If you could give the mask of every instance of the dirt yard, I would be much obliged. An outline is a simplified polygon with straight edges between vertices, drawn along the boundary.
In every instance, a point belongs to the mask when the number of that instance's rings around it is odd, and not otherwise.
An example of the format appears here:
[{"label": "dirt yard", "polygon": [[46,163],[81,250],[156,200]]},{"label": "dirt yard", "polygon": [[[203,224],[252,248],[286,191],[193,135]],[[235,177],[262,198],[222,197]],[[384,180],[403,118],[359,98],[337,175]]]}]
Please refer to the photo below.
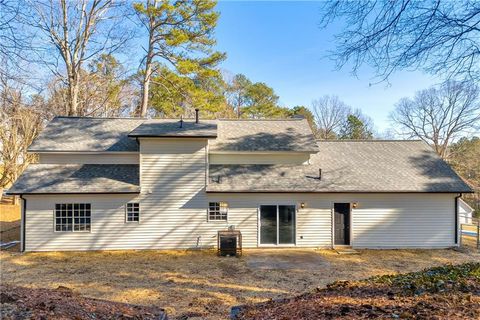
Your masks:
[{"label": "dirt yard", "polygon": [[367,319],[447,319],[451,320],[480,319],[480,263],[467,263],[458,265],[429,268],[419,272],[406,273],[373,277],[359,281],[336,282],[324,288],[311,291],[295,297],[244,306],[235,310],[236,319],[255,320],[292,319],[300,320],[323,319],[342,319],[346,320]]},{"label": "dirt yard", "polygon": [[299,294],[320,287],[337,280],[354,280],[376,275],[416,271],[429,267],[449,263],[455,264],[471,261],[480,261],[480,254],[471,247],[460,250],[361,250],[358,255],[340,255],[330,250],[246,250],[242,259],[216,257],[213,251],[130,251],[29,253],[0,252],[1,283],[38,288],[56,288],[62,285],[88,297],[136,304],[157,306],[165,309],[170,318],[185,319],[192,317],[215,319],[227,319],[231,306],[262,301],[272,298],[281,298]]},{"label": "dirt yard", "polygon": [[4,243],[9,242],[15,240],[19,240],[20,236],[20,205],[12,205],[0,204],[0,242]]}]

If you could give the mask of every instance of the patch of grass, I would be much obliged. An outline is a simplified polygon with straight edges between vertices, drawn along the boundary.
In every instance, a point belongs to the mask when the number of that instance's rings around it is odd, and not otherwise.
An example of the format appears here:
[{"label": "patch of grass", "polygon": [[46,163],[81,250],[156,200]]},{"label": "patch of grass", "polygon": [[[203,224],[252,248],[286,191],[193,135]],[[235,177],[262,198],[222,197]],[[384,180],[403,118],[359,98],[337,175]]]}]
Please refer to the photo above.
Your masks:
[{"label": "patch of grass", "polygon": [[423,270],[419,272],[413,272],[404,274],[375,276],[365,280],[366,282],[384,284],[402,289],[408,293],[419,294],[426,292],[434,293],[441,292],[455,288],[464,291],[468,291],[468,281],[474,279],[480,282],[480,263],[473,262],[460,265],[447,265]]},{"label": "patch of grass", "polygon": [[384,285],[389,287],[398,293],[418,295],[425,293],[435,293],[447,291],[458,290],[465,292],[469,292],[469,281],[480,281],[480,263],[474,262],[470,262],[465,264],[457,265],[448,264],[441,266],[425,269],[421,271],[399,274],[390,274],[373,276],[363,280],[354,282],[350,281],[337,281],[327,286],[331,289],[358,286],[360,287],[372,285]]}]

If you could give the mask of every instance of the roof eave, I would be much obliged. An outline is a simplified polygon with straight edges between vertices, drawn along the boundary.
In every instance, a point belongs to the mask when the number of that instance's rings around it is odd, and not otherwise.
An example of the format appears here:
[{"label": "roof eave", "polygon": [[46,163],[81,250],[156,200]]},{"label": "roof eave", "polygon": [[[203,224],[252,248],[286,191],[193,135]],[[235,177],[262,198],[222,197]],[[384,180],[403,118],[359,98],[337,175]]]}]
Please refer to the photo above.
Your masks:
[{"label": "roof eave", "polygon": [[298,154],[314,154],[319,152],[319,150],[314,150],[316,151],[310,150],[257,150],[231,150],[209,149],[209,153],[212,154],[279,154],[283,153]]},{"label": "roof eave", "polygon": [[79,195],[86,194],[140,194],[140,190],[135,191],[133,190],[129,190],[131,191],[124,190],[126,191],[105,191],[77,192],[37,192],[17,191],[11,192],[9,191],[5,194],[10,195],[60,195],[65,194],[69,195],[74,194],[81,194]]},{"label": "roof eave", "polygon": [[98,151],[92,150],[62,150],[40,149],[27,149],[28,154],[29,153],[40,153],[38,154],[46,153],[67,154],[121,154],[138,154],[140,150],[132,151],[127,151],[123,150],[117,151],[102,150]]},{"label": "roof eave", "polygon": [[202,139],[209,138],[217,138],[217,135],[154,135],[136,134],[130,134],[127,136],[137,138],[204,138]]},{"label": "roof eave", "polygon": [[468,191],[431,191],[409,190],[384,190],[380,191],[370,190],[348,190],[336,191],[330,190],[326,191],[310,190],[208,190],[207,188],[206,193],[318,193],[328,194],[349,193],[366,193],[373,194],[371,193],[389,194],[393,193],[412,194],[447,194],[470,193],[475,193],[472,190]]}]

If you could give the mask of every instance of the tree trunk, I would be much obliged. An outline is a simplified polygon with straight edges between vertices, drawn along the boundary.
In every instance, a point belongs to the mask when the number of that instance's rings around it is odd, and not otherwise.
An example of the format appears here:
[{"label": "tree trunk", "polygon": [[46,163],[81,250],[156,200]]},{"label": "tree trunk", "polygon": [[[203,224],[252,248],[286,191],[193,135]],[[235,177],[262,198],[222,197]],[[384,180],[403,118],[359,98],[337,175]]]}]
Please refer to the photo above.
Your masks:
[{"label": "tree trunk", "polygon": [[68,77],[68,116],[78,116],[78,97],[79,91],[77,78],[72,71],[71,71]]},{"label": "tree trunk", "polygon": [[139,116],[144,117],[146,117],[147,111],[148,109],[149,95],[150,77],[151,79],[152,68],[150,59],[147,59],[145,74],[142,83],[142,99],[140,109]]},{"label": "tree trunk", "polygon": [[[154,46],[155,22],[155,18],[152,14],[149,17],[149,28],[148,49],[145,62],[145,74],[142,83],[142,99],[140,107],[136,114],[142,117],[146,117],[148,109],[149,97],[149,90],[151,77],[153,70],[153,65],[152,67],[154,56]],[[158,3],[157,1],[151,2],[147,0],[147,7],[157,7]]]}]

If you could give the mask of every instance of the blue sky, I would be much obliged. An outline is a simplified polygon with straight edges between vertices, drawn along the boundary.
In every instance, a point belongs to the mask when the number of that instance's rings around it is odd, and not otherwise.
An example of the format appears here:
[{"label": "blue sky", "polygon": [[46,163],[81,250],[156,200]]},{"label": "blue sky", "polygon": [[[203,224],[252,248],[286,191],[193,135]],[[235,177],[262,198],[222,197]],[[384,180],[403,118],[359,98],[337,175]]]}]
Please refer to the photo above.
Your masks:
[{"label": "blue sky", "polygon": [[264,82],[273,88],[280,97],[281,104],[287,106],[303,105],[310,106],[311,101],[326,94],[336,94],[345,102],[355,108],[360,108],[373,119],[379,132],[389,128],[388,115],[400,98],[411,95],[440,81],[418,71],[410,72],[406,71],[395,74],[390,80],[390,84],[383,83],[370,86],[374,75],[368,67],[362,68],[357,77],[352,76],[348,68],[336,72],[334,62],[325,57],[329,50],[334,48],[333,35],[343,27],[339,25],[323,30],[318,27],[320,16],[318,2],[246,2],[219,1],[218,8],[221,15],[216,31],[218,49],[227,52],[228,57],[221,67],[232,73],[243,73],[254,82]]}]

